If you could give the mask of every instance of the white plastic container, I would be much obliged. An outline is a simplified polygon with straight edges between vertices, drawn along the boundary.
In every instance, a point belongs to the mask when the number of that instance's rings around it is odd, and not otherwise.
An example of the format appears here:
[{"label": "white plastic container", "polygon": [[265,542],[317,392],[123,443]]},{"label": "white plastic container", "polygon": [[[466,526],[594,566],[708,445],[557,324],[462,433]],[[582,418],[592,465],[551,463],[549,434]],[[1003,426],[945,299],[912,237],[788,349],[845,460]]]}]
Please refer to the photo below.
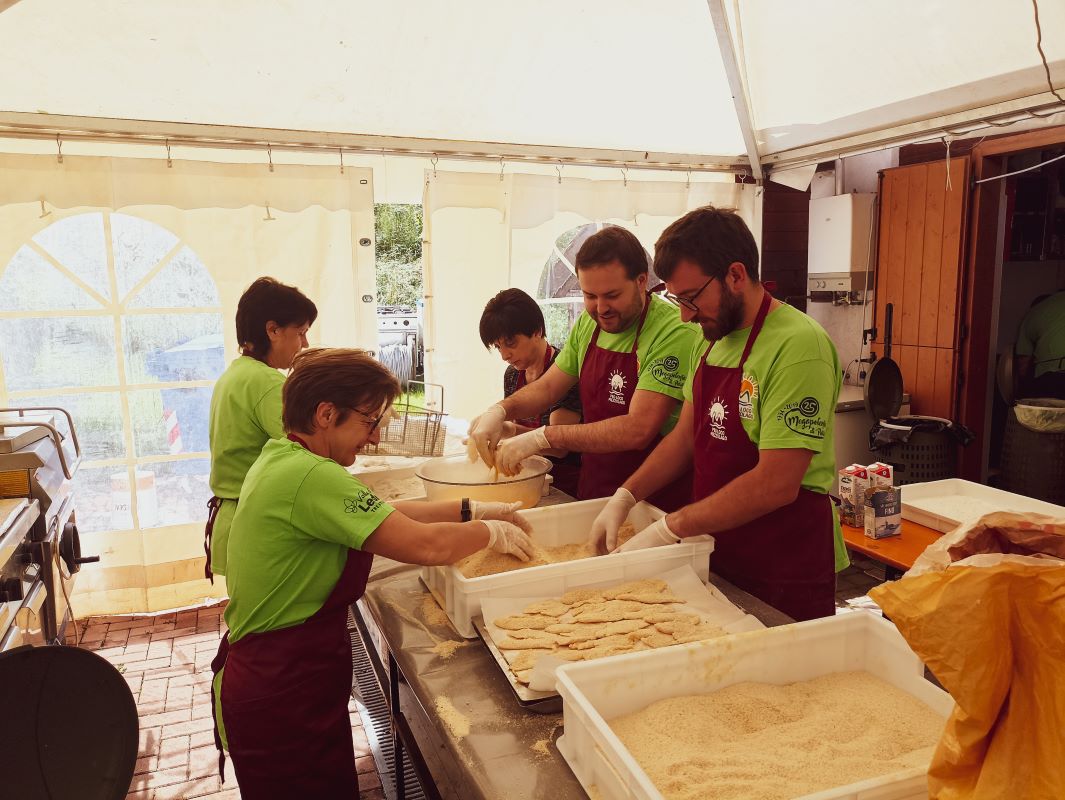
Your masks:
[{"label": "white plastic container", "polygon": [[[594,784],[606,800],[661,800],[662,795],[608,725],[609,721],[670,697],[710,693],[736,683],[747,681],[782,684],[806,681],[830,673],[864,670],[921,700],[946,719],[954,705],[951,696],[925,679],[923,666],[893,625],[872,614],[856,612],[691,644],[560,666],[556,686],[563,699],[564,733],[556,745],[586,791]],[[914,768],[803,796],[805,800],[906,800],[927,797],[926,768]]]},{"label": "white plastic container", "polygon": [[955,478],[908,485],[901,488],[903,518],[943,532],[950,532],[963,522],[968,522],[990,513],[1001,512],[1038,513],[1065,520],[1065,507],[964,480]]},{"label": "white plastic container", "polygon": [[[704,583],[709,579],[709,558],[715,544],[711,541],[688,542],[555,564],[542,565],[478,578],[467,578],[454,566],[422,567],[421,577],[460,634],[469,639],[477,635],[471,620],[480,615],[482,598],[558,597],[571,589],[591,584],[654,577],[686,564],[690,566]],[[595,517],[607,502],[607,497],[520,512],[532,524],[534,541],[546,548],[587,541]],[[631,510],[628,520],[640,531],[665,514],[661,509],[640,502]]]},{"label": "white plastic container", "polygon": [[[387,502],[395,500],[421,499],[426,496],[423,482],[416,474],[417,466],[408,466],[399,468],[353,473],[356,478]],[[397,493],[397,488],[403,489]]]}]

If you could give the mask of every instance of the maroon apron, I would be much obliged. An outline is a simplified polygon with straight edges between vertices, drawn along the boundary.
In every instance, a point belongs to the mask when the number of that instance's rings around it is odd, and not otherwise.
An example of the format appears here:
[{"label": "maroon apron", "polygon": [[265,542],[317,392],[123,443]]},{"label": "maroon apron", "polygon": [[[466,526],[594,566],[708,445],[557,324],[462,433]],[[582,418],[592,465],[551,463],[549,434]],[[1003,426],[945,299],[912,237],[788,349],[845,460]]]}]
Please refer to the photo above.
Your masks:
[{"label": "maroon apron", "polygon": [[[227,633],[211,666],[216,675],[222,668],[221,709],[229,751],[243,800],[290,800],[297,797],[348,800],[360,797],[348,705],[350,698],[353,671],[347,621],[348,608],[364,591],[374,555],[351,548],[339,580],[322,607],[302,624],[263,633],[249,634],[230,646]],[[216,726],[216,746],[222,747]],[[220,773],[225,759],[220,757]]]},{"label": "maroon apron", "polygon": [[[835,582],[832,508],[828,495],[801,488],[795,501],[735,529],[714,533],[715,548],[710,560],[715,573],[795,619],[805,620],[834,615]],[[702,357],[694,381],[693,403],[697,413],[694,424],[694,499],[704,499],[758,464],[760,451],[743,430],[738,406],[743,367],[762,328],[771,302],[771,295],[766,291],[737,368],[708,366]]]},{"label": "maroon apron", "polygon": [[[628,414],[629,408],[639,377],[638,338],[652,301],[648,295],[630,352],[616,352],[597,347],[600,329],[597,325],[580,370],[580,395],[584,423],[592,423]],[[583,500],[611,496],[642,464],[662,439],[657,434],[647,448],[610,453],[582,453],[578,497]],[[647,498],[647,502],[668,511],[673,511],[691,502],[692,476],[690,471]]]}]

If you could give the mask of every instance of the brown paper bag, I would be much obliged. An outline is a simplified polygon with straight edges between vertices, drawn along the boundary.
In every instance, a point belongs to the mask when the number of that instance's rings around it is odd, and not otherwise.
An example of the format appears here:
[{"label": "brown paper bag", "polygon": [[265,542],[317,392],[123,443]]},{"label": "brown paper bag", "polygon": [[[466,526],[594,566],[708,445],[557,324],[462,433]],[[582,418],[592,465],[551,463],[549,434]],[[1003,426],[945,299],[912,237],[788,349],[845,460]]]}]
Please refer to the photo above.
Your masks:
[{"label": "brown paper bag", "polygon": [[902,580],[875,588],[870,594],[957,703],[929,767],[929,795],[938,799],[1065,798],[1065,561],[1065,521],[1043,516],[997,513],[960,527],[929,547]]}]

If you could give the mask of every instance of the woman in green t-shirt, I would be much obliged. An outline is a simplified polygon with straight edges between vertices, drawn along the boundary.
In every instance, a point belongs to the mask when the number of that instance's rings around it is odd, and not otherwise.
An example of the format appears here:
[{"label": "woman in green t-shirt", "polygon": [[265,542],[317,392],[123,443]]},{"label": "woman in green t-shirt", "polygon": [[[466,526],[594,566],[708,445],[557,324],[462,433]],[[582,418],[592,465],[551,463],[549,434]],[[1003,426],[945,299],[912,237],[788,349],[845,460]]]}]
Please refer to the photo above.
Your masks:
[{"label": "woman in green t-shirt", "polygon": [[296,354],[307,345],[306,333],[318,315],[316,305],[295,287],[286,285],[267,276],[256,280],[242,295],[237,305],[236,332],[241,354],[226,370],[216,383],[211,399],[209,425],[211,459],[209,515],[205,529],[206,577],[213,580],[213,574],[226,575],[229,530],[246,473],[268,440],[285,436],[281,421],[281,388],[285,378],[280,371],[289,369]]},{"label": "woman in green t-shirt", "polygon": [[288,438],[268,441],[246,477],[230,535],[229,603],[224,614],[228,632],[213,663],[217,746],[229,749],[243,800],[286,798],[358,798],[358,784],[348,711],[352,674],[350,641],[347,631],[347,608],[363,594],[374,554],[411,564],[448,565],[486,547],[527,560],[532,552],[527,522],[515,512],[519,504],[461,501],[385,503],[347,470],[363,447],[380,440],[379,425],[399,391],[399,383],[387,369],[362,350],[321,348],[299,353],[283,389],[283,422]]}]

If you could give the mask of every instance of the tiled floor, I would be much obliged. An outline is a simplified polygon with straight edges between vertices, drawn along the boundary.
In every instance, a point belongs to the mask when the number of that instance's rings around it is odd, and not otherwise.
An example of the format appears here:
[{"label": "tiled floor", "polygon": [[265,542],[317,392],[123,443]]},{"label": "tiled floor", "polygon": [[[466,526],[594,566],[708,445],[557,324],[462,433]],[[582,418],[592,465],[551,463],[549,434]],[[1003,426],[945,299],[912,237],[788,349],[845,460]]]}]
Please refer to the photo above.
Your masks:
[{"label": "tiled floor", "polygon": [[870,589],[884,582],[884,566],[851,551],[851,566],[837,574],[836,591],[837,605],[845,605],[847,600],[866,595]]},{"label": "tiled floor", "polygon": [[[81,646],[105,657],[123,673],[137,703],[140,723],[140,751],[127,800],[239,800],[240,796],[231,766],[227,763],[225,784],[219,780],[217,752],[214,746],[210,699],[211,663],[225,627],[221,619],[223,604],[155,615],[95,617],[80,622]],[[353,701],[350,707],[360,789],[363,800],[383,800],[384,796],[363,727]],[[73,638],[72,626],[68,626],[68,637]]]}]

